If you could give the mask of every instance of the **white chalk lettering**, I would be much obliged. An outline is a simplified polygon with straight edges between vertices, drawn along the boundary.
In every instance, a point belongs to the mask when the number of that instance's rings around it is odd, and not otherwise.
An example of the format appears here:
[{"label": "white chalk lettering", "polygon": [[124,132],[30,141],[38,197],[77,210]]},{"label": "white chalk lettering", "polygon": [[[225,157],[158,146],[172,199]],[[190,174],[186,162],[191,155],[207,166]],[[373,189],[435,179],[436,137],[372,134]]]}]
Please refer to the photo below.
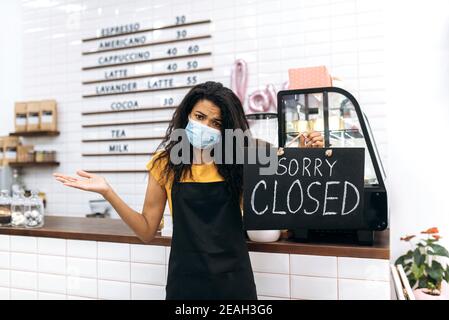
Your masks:
[{"label": "white chalk lettering", "polygon": [[287,213],[284,211],[277,211],[276,208],[276,204],[277,188],[278,182],[279,181],[275,180],[274,187],[273,205],[273,214],[285,215]]},{"label": "white chalk lettering", "polygon": [[286,160],[286,158],[284,157],[280,159],[278,163],[278,170],[280,166],[281,168],[282,166],[285,170],[285,171],[281,173],[281,172],[278,171],[277,174],[278,175],[280,176],[286,174],[287,172],[287,166],[286,166],[282,164],[281,163],[281,162]]},{"label": "white chalk lettering", "polygon": [[[358,190],[355,185],[347,181],[345,181],[344,186],[343,202],[342,209],[342,217],[351,213],[359,206],[360,202],[360,194]],[[357,199],[355,206],[350,210],[346,212],[345,211],[346,207],[347,189],[348,186],[350,186],[355,192]]]},{"label": "white chalk lettering", "polygon": [[[301,183],[299,180],[295,180],[295,181],[290,187],[287,194],[287,202],[288,210],[292,213],[294,214],[298,212],[301,208],[303,204],[303,191]],[[290,196],[294,186],[297,184],[300,190],[300,195],[301,199],[300,204],[296,210],[292,210],[291,207],[290,201],[291,197]]]},{"label": "white chalk lettering", "polygon": [[[294,176],[298,173],[299,169],[299,165],[297,160],[296,159],[292,159],[289,164],[289,166],[288,171],[290,176]],[[292,164],[293,162],[296,166],[296,172],[295,170],[292,174],[291,167],[292,169]]]},{"label": "white chalk lettering", "polygon": [[267,185],[265,181],[264,180],[260,180],[262,181],[259,181],[253,190],[251,197],[251,206],[253,211],[258,215],[263,215],[268,209],[268,205],[266,206],[264,210],[260,212],[256,210],[255,205],[255,194],[257,190],[260,185],[264,185],[265,190],[267,189]]},{"label": "white chalk lettering", "polygon": [[319,208],[320,203],[319,202],[319,201],[310,194],[310,189],[315,185],[321,186],[321,183],[319,182],[315,182],[311,184],[310,184],[307,189],[307,194],[310,199],[316,202],[316,207],[314,211],[310,211],[310,212],[305,209],[304,212],[307,215],[311,215],[317,212]]},{"label": "white chalk lettering", "polygon": [[316,158],[315,160],[314,175],[315,176],[317,176],[317,171],[322,178],[323,175],[319,169],[320,168],[322,164],[322,160],[320,158]]},{"label": "white chalk lettering", "polygon": [[336,160],[331,164],[326,158],[326,163],[327,163],[330,169],[330,172],[329,177],[332,177],[332,172],[333,168],[337,162],[337,160]]},{"label": "white chalk lettering", "polygon": [[336,212],[327,212],[327,206],[328,200],[338,200],[338,197],[329,197],[328,194],[328,190],[330,185],[338,185],[341,183],[338,181],[329,181],[326,183],[325,192],[324,202],[323,211],[323,215],[335,215],[338,213]]},{"label": "white chalk lettering", "polygon": [[296,176],[311,177],[322,177],[327,176],[331,177],[334,172],[334,168],[337,162],[337,160],[331,163],[326,159],[326,166],[321,158],[311,158],[305,157],[301,160],[293,158],[294,159],[288,159],[284,157],[278,160],[278,168],[276,174],[278,176],[282,176],[287,174],[292,177]]},{"label": "white chalk lettering", "polygon": [[[310,166],[311,162],[312,162],[310,158],[304,157],[303,160],[303,168],[302,175],[305,176],[305,171],[307,171],[309,177],[311,177],[310,171],[309,171],[308,167]],[[308,162],[308,164],[307,165],[304,163]]]}]

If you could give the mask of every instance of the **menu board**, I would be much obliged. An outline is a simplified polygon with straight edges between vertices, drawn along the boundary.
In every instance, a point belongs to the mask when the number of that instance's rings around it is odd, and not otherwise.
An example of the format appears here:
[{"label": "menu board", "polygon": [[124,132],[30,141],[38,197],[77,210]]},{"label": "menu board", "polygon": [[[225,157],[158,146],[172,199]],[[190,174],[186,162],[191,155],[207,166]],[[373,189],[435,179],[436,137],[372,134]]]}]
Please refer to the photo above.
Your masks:
[{"label": "menu board", "polygon": [[83,39],[82,80],[83,92],[82,97],[87,107],[83,109],[83,149],[82,157],[133,156],[149,156],[163,137],[174,110],[188,91],[197,84],[211,80],[213,68],[212,66],[211,21],[207,19],[191,21],[184,14],[155,25],[148,21],[131,23],[101,28],[95,37]]}]

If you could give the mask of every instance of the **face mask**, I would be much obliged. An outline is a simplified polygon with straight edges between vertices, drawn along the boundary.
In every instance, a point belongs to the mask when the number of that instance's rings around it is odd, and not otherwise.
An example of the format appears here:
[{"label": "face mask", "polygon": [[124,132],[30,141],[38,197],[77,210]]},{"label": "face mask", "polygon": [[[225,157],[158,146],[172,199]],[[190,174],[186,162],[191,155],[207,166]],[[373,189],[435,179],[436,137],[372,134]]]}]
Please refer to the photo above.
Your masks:
[{"label": "face mask", "polygon": [[190,118],[188,124],[185,130],[186,130],[187,136],[192,146],[198,149],[205,149],[210,148],[217,144],[220,140],[221,136],[221,132],[218,130],[205,125],[191,119]]}]

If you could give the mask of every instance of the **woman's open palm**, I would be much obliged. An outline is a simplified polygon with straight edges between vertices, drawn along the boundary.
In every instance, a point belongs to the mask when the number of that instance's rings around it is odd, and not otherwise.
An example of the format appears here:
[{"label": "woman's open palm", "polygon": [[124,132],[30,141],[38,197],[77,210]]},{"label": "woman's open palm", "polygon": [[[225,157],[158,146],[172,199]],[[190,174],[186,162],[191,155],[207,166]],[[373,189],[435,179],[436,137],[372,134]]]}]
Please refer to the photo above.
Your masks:
[{"label": "woman's open palm", "polygon": [[74,177],[66,175],[59,173],[53,173],[54,178],[67,186],[79,189],[86,191],[95,192],[102,194],[105,194],[110,188],[110,187],[105,178],[101,176],[89,173],[85,171],[80,170],[76,172],[79,177]]}]

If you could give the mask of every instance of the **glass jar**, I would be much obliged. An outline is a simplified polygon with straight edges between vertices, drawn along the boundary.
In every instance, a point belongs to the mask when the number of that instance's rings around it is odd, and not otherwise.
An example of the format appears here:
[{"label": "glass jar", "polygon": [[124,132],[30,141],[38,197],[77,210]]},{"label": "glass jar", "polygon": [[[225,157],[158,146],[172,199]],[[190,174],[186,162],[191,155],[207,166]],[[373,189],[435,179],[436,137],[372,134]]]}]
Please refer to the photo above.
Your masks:
[{"label": "glass jar", "polygon": [[13,180],[11,186],[11,192],[13,195],[17,193],[18,195],[22,190],[23,192],[25,188],[22,177],[20,174],[18,169],[13,169]]},{"label": "glass jar", "polygon": [[12,199],[11,204],[11,225],[15,227],[25,226],[25,220],[26,220],[24,215],[25,211],[25,202],[24,193],[25,192],[21,191],[19,192],[15,192]]},{"label": "glass jar", "polygon": [[25,204],[25,210],[24,214],[25,218],[25,227],[30,228],[35,228],[42,227],[44,223],[44,210],[43,203],[42,199],[38,195],[38,191],[32,191],[30,197],[26,199]]},{"label": "glass jar", "polygon": [[11,198],[8,190],[2,190],[0,196],[0,226],[10,226],[11,222]]},{"label": "glass jar", "polygon": [[38,195],[42,200],[43,204],[44,212],[45,212],[47,202],[46,195],[44,192],[39,192]]}]

